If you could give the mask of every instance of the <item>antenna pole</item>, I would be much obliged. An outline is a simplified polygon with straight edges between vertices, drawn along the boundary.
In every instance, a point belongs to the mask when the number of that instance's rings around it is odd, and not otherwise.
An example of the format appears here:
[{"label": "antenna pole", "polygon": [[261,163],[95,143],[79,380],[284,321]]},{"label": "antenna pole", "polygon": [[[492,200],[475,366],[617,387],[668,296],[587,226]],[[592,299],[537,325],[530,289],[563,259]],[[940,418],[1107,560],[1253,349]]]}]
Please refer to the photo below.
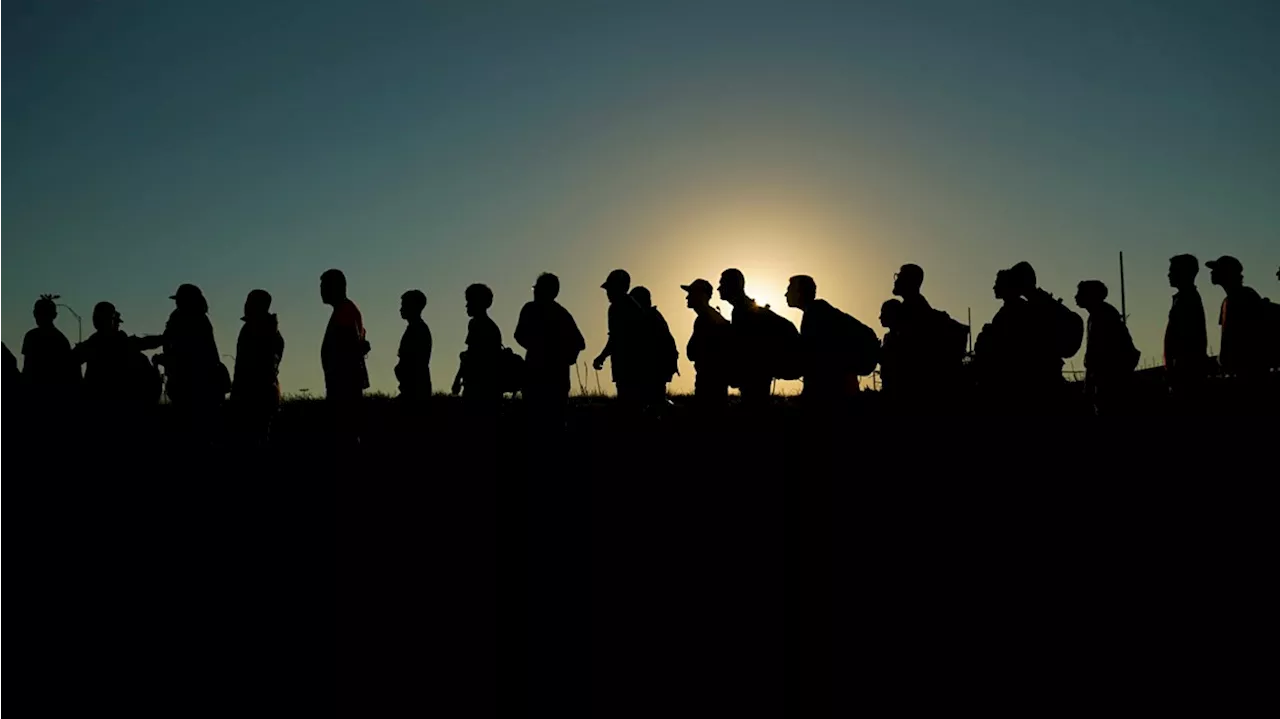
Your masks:
[{"label": "antenna pole", "polygon": [[1125,285],[1124,262],[1123,251],[1119,251],[1119,258],[1120,279],[1121,301],[1121,313],[1123,322],[1127,327],[1127,311]]}]

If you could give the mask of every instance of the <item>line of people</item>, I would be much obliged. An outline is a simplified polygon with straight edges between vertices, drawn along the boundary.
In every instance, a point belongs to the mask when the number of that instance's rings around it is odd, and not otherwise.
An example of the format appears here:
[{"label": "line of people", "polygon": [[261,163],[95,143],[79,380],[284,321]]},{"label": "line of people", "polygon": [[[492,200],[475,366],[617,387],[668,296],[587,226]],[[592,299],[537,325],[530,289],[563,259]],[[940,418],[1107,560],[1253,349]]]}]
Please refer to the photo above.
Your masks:
[{"label": "line of people", "polygon": [[[739,390],[745,408],[767,404],[774,380],[803,380],[802,402],[817,412],[837,411],[859,392],[861,379],[879,370],[881,388],[891,407],[906,414],[955,411],[963,389],[975,383],[993,411],[1008,414],[1057,411],[1063,396],[1063,364],[1084,346],[1085,393],[1098,414],[1122,413],[1140,354],[1102,281],[1079,282],[1074,303],[1087,313],[1087,321],[1039,285],[1032,265],[1022,262],[997,273],[993,292],[1003,305],[967,350],[970,328],[931,306],[923,294],[924,270],[916,264],[902,265],[879,315],[884,336],[819,297],[816,280],[807,274],[790,277],[785,302],[804,314],[800,327],[748,296],[742,271],[725,269],[716,287],[701,277],[681,287],[696,318],[684,352],[695,368],[694,404],[707,413],[724,409],[731,387]],[[228,393],[240,427],[252,444],[266,442],[280,400],[279,367],[286,347],[267,291],[255,288],[246,298],[232,374],[221,361],[202,291],[186,283],[171,297],[176,305],[161,335],[127,335],[119,311],[108,301],[94,306],[92,336],[73,347],[56,327],[57,306],[52,295],[39,298],[33,312],[37,326],[24,337],[22,372],[6,346],[6,366],[37,410],[82,400],[94,411],[130,413],[158,403],[162,389],[194,435],[203,432]],[[533,299],[523,306],[514,335],[524,357],[504,345],[501,331],[489,315],[494,293],[480,283],[465,291],[468,331],[452,389],[476,417],[494,416],[503,393],[521,392],[530,414],[544,427],[562,428],[572,368],[587,345],[571,313],[558,303],[560,279],[544,272],[533,285]],[[667,323],[644,286],[632,287],[630,274],[618,268],[601,285],[608,300],[608,339],[592,363],[598,371],[609,360],[620,406],[631,412],[662,412],[667,405],[666,388],[678,372],[679,349]],[[1225,256],[1205,263],[1226,294],[1219,311],[1221,346],[1217,368],[1250,384],[1280,364],[1278,307],[1243,283],[1243,268],[1236,258]],[[346,277],[336,268],[320,276],[320,299],[332,309],[320,351],[328,401],[349,435],[358,434],[359,400],[370,385],[366,359],[370,349],[360,311],[347,294]],[[1208,377],[1216,371],[1208,355],[1203,305],[1195,284],[1200,262],[1192,255],[1179,255],[1170,259],[1168,279],[1175,291],[1164,340],[1164,363],[1171,396],[1185,410],[1197,410]],[[402,403],[412,415],[423,411],[434,389],[431,378],[432,334],[422,316],[428,300],[419,289],[402,294],[400,313],[406,323],[395,368]],[[712,305],[713,293],[733,308],[729,318]],[[143,352],[161,350],[151,361]]]}]

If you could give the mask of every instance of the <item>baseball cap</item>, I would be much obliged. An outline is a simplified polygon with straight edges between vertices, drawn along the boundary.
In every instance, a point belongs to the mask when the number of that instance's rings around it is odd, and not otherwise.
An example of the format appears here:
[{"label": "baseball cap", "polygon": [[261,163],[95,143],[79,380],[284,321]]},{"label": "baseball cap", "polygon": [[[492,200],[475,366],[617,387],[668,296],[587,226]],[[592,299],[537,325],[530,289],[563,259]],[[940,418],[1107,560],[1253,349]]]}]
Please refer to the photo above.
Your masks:
[{"label": "baseball cap", "polygon": [[607,289],[615,287],[625,289],[630,288],[631,279],[629,273],[622,269],[616,269],[610,272],[606,280],[600,287]]},{"label": "baseball cap", "polygon": [[1243,267],[1239,260],[1232,256],[1224,255],[1215,260],[1206,261],[1205,264],[1209,268],[1235,274],[1243,274]]},{"label": "baseball cap", "polygon": [[709,281],[704,279],[699,278],[686,285],[680,285],[681,289],[692,295],[694,294],[711,296],[713,292],[713,287]]}]

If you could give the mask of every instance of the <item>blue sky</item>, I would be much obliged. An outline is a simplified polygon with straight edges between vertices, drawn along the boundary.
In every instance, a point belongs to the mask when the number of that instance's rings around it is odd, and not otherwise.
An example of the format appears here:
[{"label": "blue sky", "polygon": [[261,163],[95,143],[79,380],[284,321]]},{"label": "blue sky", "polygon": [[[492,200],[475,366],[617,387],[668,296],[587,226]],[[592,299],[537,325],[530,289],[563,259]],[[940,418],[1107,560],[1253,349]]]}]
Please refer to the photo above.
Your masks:
[{"label": "blue sky", "polygon": [[[243,296],[257,286],[272,291],[288,346],[281,377],[286,391],[321,388],[318,348],[329,310],[318,301],[318,276],[330,266],[345,269],[370,334],[373,388],[392,391],[400,293],[422,288],[436,341],[435,382],[446,387],[465,333],[463,289],[484,281],[496,291],[494,316],[507,339],[537,273],[555,271],[594,356],[606,339],[603,276],[621,266],[651,290],[683,347],[693,320],[677,285],[737,265],[747,273],[749,293],[779,303],[791,273],[815,275],[820,294],[872,325],[898,264],[921,263],[932,303],[980,326],[997,309],[990,290],[995,271],[1025,258],[1038,267],[1043,287],[1069,298],[1080,279],[1102,279],[1118,297],[1117,251],[1125,251],[1131,328],[1147,359],[1157,359],[1170,292],[1164,278],[1168,256],[1235,254],[1246,265],[1246,282],[1275,298],[1280,240],[1280,2],[1052,1],[508,3],[346,2],[6,2],[3,21],[3,339],[16,353],[38,293],[55,291],[86,317],[97,300],[115,301],[132,333],[160,332],[178,283],[198,283],[209,298],[221,352],[233,353]],[[1221,295],[1203,272],[1200,285],[1211,313]],[[676,389],[690,388],[693,369],[683,362]],[[68,315],[59,323],[74,341],[76,324]]]}]

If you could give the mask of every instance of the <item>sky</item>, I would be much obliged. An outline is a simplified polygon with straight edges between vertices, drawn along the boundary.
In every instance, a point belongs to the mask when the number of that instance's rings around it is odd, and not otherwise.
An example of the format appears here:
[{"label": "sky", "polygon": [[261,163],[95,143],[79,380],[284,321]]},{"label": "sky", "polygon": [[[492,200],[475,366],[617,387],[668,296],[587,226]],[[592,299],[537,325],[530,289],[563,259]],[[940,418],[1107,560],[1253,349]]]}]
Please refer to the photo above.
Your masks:
[{"label": "sky", "polygon": [[[694,320],[678,285],[736,266],[745,272],[749,294],[799,322],[782,300],[789,275],[812,274],[820,295],[874,327],[898,266],[909,261],[925,267],[924,293],[934,305],[980,328],[998,308],[990,290],[996,270],[1026,259],[1037,268],[1041,286],[1069,300],[1079,280],[1102,279],[1119,306],[1118,252],[1124,251],[1130,328],[1147,364],[1158,361],[1170,294],[1165,277],[1169,256],[1233,254],[1244,263],[1246,283],[1280,300],[1280,4],[1270,0],[925,0],[814,2],[581,2],[261,1],[6,0],[3,13],[2,335],[16,355],[39,293],[57,293],[88,322],[94,302],[114,301],[132,334],[160,333],[179,283],[195,283],[207,295],[221,353],[234,354],[244,296],[255,287],[271,291],[287,346],[280,376],[284,392],[323,391],[318,350],[330,309],[319,300],[318,278],[330,266],[344,270],[369,332],[372,389],[393,392],[401,292],[416,287],[427,293],[436,388],[449,386],[465,336],[464,288],[483,281],[495,291],[494,317],[508,343],[536,275],[551,270],[562,278],[562,300],[588,339],[587,362],[607,340],[604,277],[617,266],[649,289],[683,349]],[[1214,347],[1220,291],[1200,276]],[[682,356],[674,391],[691,389],[694,369]],[[58,325],[75,342],[76,321],[64,311]]]}]

